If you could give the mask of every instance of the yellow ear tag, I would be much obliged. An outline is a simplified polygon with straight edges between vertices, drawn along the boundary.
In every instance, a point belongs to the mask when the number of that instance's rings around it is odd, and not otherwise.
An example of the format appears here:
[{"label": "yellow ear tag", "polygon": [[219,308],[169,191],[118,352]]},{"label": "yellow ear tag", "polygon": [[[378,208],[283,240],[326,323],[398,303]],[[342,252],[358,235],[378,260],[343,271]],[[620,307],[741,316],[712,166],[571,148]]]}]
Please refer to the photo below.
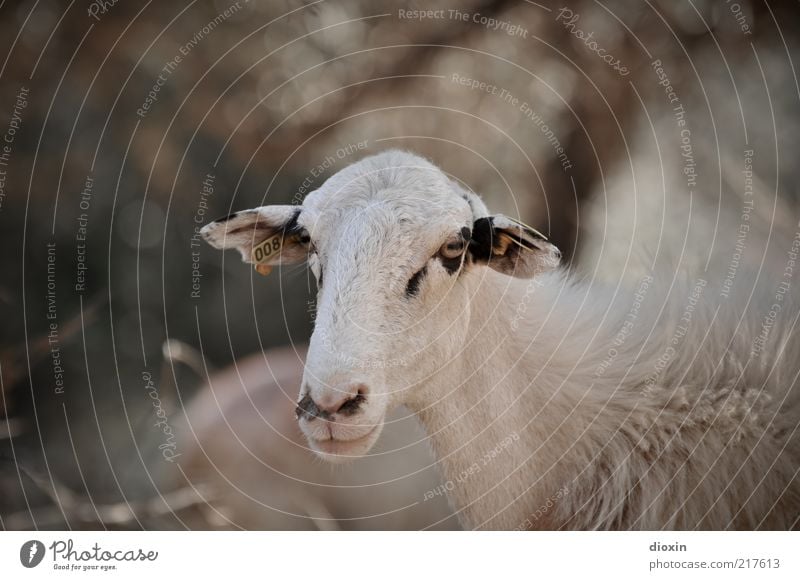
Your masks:
[{"label": "yellow ear tag", "polygon": [[273,267],[266,263],[280,253],[282,247],[283,233],[281,232],[270,237],[253,247],[251,254],[252,261],[254,262],[256,271],[262,275],[268,275],[271,271]]}]

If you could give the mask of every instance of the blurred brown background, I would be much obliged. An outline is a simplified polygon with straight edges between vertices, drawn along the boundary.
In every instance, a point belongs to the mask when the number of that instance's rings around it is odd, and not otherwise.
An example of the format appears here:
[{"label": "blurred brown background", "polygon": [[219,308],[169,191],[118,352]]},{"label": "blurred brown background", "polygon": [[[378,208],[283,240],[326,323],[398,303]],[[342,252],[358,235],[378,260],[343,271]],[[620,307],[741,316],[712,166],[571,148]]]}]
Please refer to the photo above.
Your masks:
[{"label": "blurred brown background", "polygon": [[[261,279],[232,256],[192,243],[195,227],[234,210],[270,203],[296,203],[342,166],[387,147],[403,147],[425,155],[485,198],[494,210],[516,215],[549,234],[578,270],[613,281],[634,272],[629,256],[656,253],[677,239],[683,263],[710,244],[729,258],[736,240],[736,229],[722,226],[740,216],[747,156],[751,158],[759,227],[791,230],[797,223],[799,90],[796,69],[800,8],[796,2],[720,1],[417,2],[321,1],[69,2],[51,1],[0,3],[0,233],[2,244],[0,375],[0,523],[3,528],[390,528],[457,527],[443,499],[422,500],[439,478],[421,430],[401,412],[374,457],[342,469],[320,464],[303,447],[290,416],[304,347],[312,327],[313,287],[303,267]],[[690,132],[691,165],[674,115],[679,104]]]}]

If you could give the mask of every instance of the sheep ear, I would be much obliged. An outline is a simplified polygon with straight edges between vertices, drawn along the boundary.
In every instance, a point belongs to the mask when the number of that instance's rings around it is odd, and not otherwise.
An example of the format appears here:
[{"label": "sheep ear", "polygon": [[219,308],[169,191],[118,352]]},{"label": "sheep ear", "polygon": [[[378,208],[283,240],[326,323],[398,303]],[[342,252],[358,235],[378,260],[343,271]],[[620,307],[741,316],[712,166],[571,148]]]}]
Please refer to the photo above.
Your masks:
[{"label": "sheep ear", "polygon": [[561,253],[555,246],[546,241],[546,237],[533,228],[506,216],[498,214],[493,216],[479,218],[474,221],[470,246],[470,253],[474,262],[483,263],[495,270],[504,274],[520,278],[529,278],[559,266]]},{"label": "sheep ear", "polygon": [[295,206],[276,205],[256,208],[235,213],[208,224],[201,229],[200,233],[211,246],[218,249],[237,249],[245,262],[255,264],[260,272],[267,273],[272,265],[291,264],[305,261],[308,255],[310,239],[305,229],[297,223],[302,209]]}]

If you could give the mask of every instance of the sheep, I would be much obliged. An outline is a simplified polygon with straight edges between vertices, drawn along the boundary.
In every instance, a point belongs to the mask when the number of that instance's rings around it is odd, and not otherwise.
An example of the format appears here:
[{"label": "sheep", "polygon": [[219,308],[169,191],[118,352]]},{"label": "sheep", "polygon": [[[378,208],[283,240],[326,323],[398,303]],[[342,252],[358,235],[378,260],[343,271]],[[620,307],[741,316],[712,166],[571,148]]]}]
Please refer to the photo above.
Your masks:
[{"label": "sheep", "polygon": [[445,493],[466,529],[683,529],[793,529],[800,518],[799,388],[800,344],[792,335],[799,310],[794,290],[782,294],[781,309],[764,337],[762,308],[773,300],[732,293],[721,300],[710,271],[678,281],[647,271],[627,290],[603,288],[560,267],[560,252],[543,234],[517,220],[489,212],[483,201],[427,160],[409,152],[390,150],[365,158],[338,171],[298,206],[269,205],[235,213],[202,228],[203,238],[217,249],[234,248],[263,274],[274,266],[307,261],[318,283],[317,312],[295,415],[312,451],[335,463],[367,454],[381,434],[387,411],[404,404],[422,421],[443,476],[442,486],[425,492],[422,500]]}]

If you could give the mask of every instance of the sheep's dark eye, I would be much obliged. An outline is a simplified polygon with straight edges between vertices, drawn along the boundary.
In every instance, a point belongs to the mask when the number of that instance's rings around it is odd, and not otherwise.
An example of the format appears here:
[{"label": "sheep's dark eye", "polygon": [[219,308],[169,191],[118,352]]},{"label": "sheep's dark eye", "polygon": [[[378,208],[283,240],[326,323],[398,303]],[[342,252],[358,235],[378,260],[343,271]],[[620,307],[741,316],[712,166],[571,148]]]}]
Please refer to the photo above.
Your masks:
[{"label": "sheep's dark eye", "polygon": [[411,277],[408,282],[405,291],[407,296],[410,297],[416,296],[419,292],[420,285],[427,272],[427,266],[425,266]]},{"label": "sheep's dark eye", "polygon": [[467,242],[463,239],[458,239],[445,243],[440,250],[440,254],[443,258],[452,259],[460,257],[466,248]]},{"label": "sheep's dark eye", "polygon": [[444,244],[439,251],[438,256],[441,262],[442,266],[446,269],[448,273],[452,274],[458,271],[462,265],[463,255],[468,243],[464,240],[458,240]]},{"label": "sheep's dark eye", "polygon": [[458,272],[462,265],[464,254],[468,246],[471,236],[471,232],[468,228],[464,227],[457,235],[446,242],[442,245],[437,254],[444,268],[451,274]]}]

